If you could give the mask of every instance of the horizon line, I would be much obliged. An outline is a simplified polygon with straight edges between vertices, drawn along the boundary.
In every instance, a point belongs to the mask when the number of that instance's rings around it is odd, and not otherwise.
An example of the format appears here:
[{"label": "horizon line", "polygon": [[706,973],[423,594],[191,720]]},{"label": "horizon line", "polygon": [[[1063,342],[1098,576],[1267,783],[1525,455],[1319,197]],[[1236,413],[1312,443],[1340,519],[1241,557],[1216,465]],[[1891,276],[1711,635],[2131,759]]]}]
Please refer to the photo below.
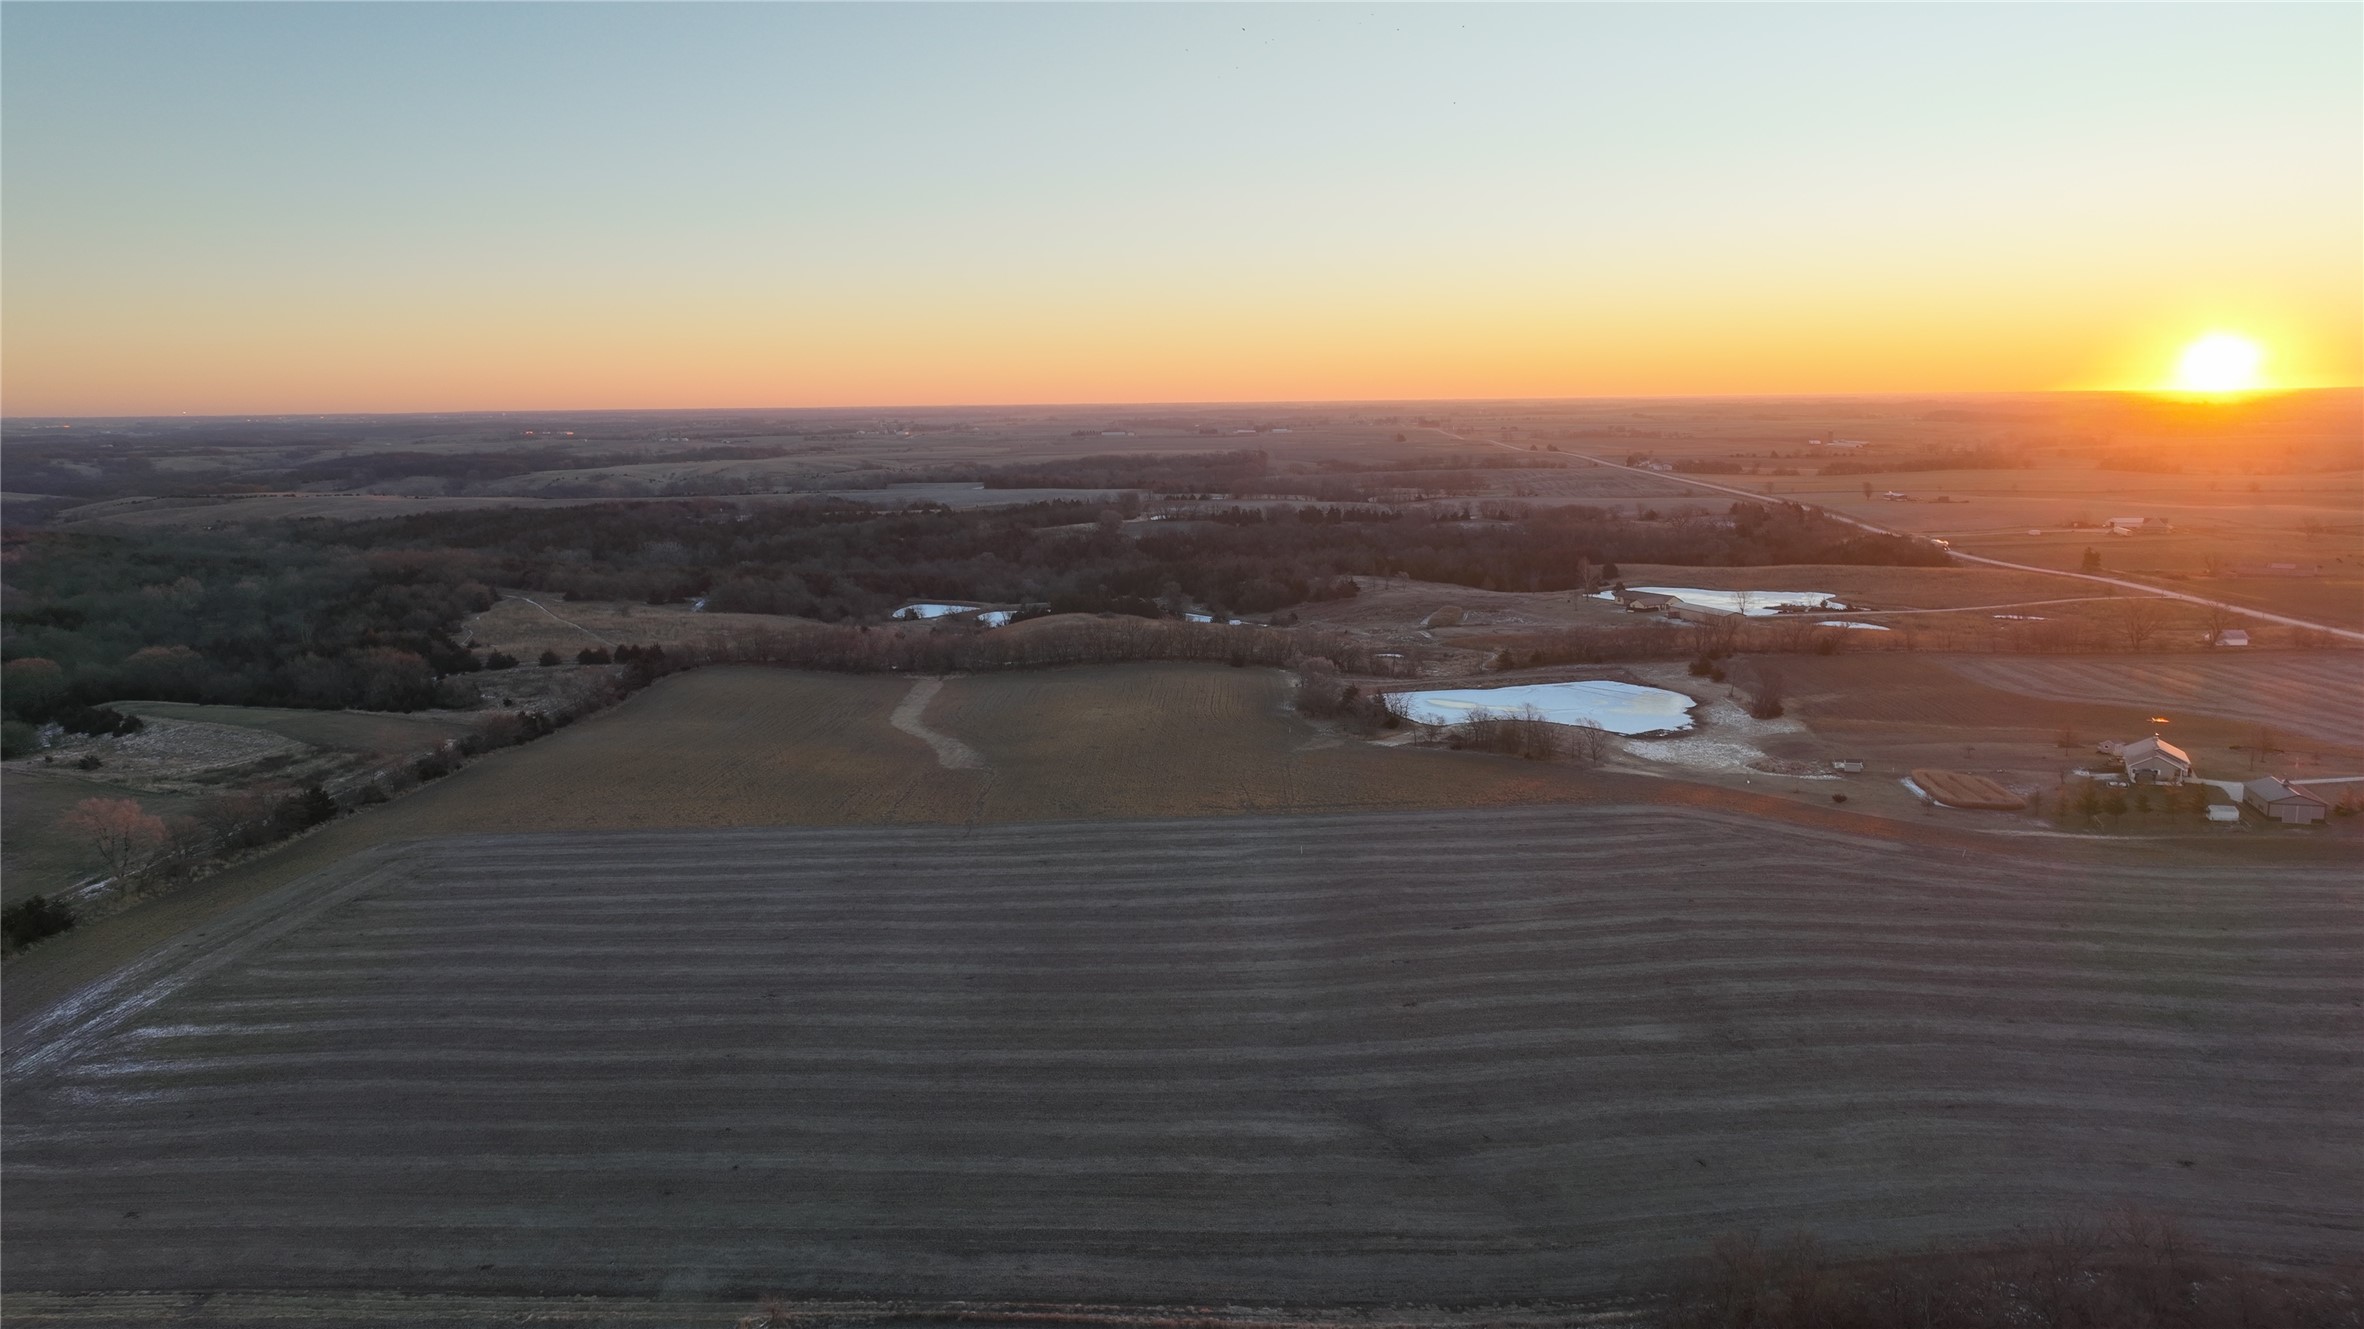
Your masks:
[{"label": "horizon line", "polygon": [[0,427],[33,422],[114,422],[194,420],[501,417],[505,416],[925,412],[1041,410],[1286,408],[1500,404],[1562,405],[1584,403],[1684,401],[1791,401],[1817,399],[2009,398],[2090,396],[2145,397],[2165,400],[2225,404],[2308,394],[2364,391],[2364,383],[2207,393],[2149,388],[2087,388],[1790,392],[1724,392],[1555,396],[1157,400],[1110,400],[1051,402],[880,403],[821,406],[766,405],[593,407],[527,407],[382,410],[356,409],[280,411],[155,412],[122,414],[0,414]]}]

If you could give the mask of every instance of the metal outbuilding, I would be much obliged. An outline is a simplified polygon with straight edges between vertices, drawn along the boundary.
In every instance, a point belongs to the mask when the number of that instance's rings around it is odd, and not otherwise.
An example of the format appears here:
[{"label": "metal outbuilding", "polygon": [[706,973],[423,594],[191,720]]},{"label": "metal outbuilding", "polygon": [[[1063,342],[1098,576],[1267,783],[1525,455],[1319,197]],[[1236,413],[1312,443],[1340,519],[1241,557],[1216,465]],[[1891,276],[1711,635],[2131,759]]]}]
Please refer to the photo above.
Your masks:
[{"label": "metal outbuilding", "polygon": [[2243,801],[2246,807],[2270,819],[2291,824],[2304,824],[2323,821],[2328,816],[2328,804],[2318,796],[2275,777],[2268,776],[2246,782]]}]

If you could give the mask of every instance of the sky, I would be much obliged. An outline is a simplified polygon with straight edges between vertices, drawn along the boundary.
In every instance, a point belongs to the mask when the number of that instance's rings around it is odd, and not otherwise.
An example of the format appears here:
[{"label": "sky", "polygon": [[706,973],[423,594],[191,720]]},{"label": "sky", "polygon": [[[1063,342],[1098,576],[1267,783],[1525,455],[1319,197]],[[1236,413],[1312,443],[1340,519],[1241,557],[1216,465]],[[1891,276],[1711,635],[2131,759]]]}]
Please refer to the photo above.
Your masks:
[{"label": "sky", "polygon": [[52,4],[13,0],[0,8],[0,406],[9,416],[2002,391],[2161,386],[2180,347],[2213,330],[2253,337],[2278,388],[2364,383],[2364,5]]}]

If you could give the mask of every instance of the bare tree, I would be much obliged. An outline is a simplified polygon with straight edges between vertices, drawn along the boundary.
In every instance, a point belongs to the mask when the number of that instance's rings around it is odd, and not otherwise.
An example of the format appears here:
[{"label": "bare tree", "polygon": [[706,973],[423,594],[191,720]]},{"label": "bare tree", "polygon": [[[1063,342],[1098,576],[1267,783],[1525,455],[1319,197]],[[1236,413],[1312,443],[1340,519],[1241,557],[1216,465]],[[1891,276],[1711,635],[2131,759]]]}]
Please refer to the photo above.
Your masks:
[{"label": "bare tree", "polygon": [[2154,596],[2142,595],[2123,601],[2121,608],[2121,626],[2129,648],[2135,651],[2143,650],[2154,637],[2164,622],[2167,612],[2167,602]]},{"label": "bare tree", "polygon": [[1763,720],[1778,718],[1784,714],[1786,695],[1784,680],[1779,670],[1757,660],[1746,684],[1747,710],[1752,717]]},{"label": "bare tree", "polygon": [[82,800],[60,818],[59,829],[83,841],[102,861],[112,877],[127,880],[151,865],[171,841],[170,831],[161,818],[145,812],[136,800],[93,798]]},{"label": "bare tree", "polygon": [[1603,728],[1588,720],[1580,720],[1574,723],[1562,726],[1561,750],[1566,759],[1576,764],[1597,765],[1606,758],[1610,750],[1609,735]]},{"label": "bare tree", "polygon": [[2216,604],[2208,604],[2204,610],[2208,644],[2215,645],[2219,643],[2223,633],[2239,621],[2238,616],[2227,607]]}]

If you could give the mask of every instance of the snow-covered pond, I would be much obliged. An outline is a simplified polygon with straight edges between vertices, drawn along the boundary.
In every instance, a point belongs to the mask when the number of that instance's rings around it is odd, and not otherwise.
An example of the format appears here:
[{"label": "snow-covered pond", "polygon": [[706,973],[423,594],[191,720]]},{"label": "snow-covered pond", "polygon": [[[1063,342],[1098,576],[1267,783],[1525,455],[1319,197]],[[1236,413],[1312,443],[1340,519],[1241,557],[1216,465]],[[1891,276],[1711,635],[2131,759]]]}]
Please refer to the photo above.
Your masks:
[{"label": "snow-covered pond", "polygon": [[[1835,593],[1815,591],[1740,591],[1660,586],[1627,587],[1630,592],[1670,595],[1694,606],[1738,613],[1744,616],[1770,616],[1780,612],[1782,605],[1810,609],[1845,609],[1845,605],[1835,601]],[[1614,600],[1614,592],[1598,592],[1593,598]]]},{"label": "snow-covered pond", "polygon": [[1867,622],[1842,620],[1817,620],[1814,626],[1867,630],[1890,631],[1889,626]]},{"label": "snow-covered pond", "polygon": [[1003,626],[1015,618],[1015,610],[980,610],[978,606],[927,602],[906,605],[893,612],[892,617],[899,620],[923,620],[974,614],[976,623],[989,628]]},{"label": "snow-covered pond", "polygon": [[1244,620],[1237,618],[1225,618],[1219,619],[1211,614],[1192,611],[1187,611],[1182,615],[1186,621],[1198,623],[1215,623],[1219,622],[1232,626],[1241,626],[1246,625]]},{"label": "snow-covered pond", "polygon": [[1589,723],[1614,734],[1630,735],[1691,730],[1693,699],[1675,691],[1606,680],[1590,680],[1481,689],[1442,689],[1398,692],[1388,695],[1395,710],[1416,723],[1446,726],[1466,722],[1482,711],[1495,716],[1519,716],[1531,706],[1539,719],[1564,724]]}]

